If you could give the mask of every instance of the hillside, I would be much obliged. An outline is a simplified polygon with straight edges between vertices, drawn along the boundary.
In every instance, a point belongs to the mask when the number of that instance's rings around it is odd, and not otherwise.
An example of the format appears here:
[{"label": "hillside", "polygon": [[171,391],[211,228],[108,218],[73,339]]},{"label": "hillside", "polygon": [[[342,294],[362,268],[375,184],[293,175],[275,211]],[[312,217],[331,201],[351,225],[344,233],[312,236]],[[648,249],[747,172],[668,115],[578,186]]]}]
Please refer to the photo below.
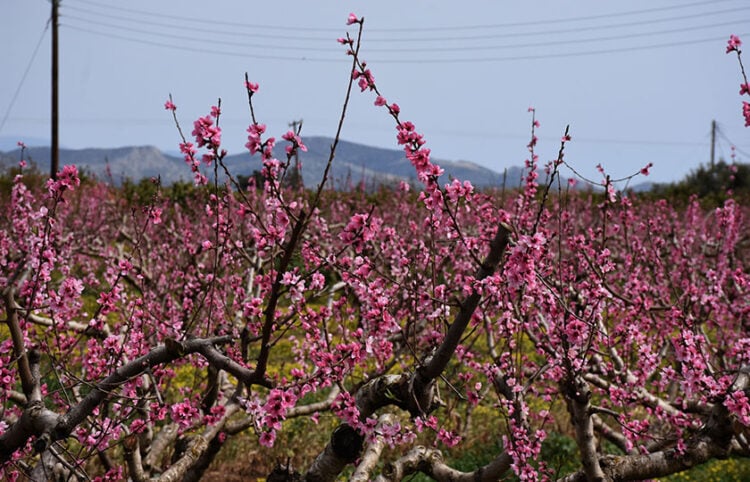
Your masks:
[{"label": "hillside", "polygon": [[[180,157],[164,153],[154,146],[128,146],[116,148],[60,149],[60,161],[62,165],[73,164],[103,179],[111,179],[118,184],[127,178],[132,180],[160,176],[163,183],[168,184],[180,180],[190,180],[190,171]],[[363,180],[367,186],[401,179],[408,181],[415,179],[414,169],[400,150],[374,147],[346,141],[340,141],[330,177],[338,188],[350,183],[357,184]],[[330,150],[332,138],[312,136],[304,139],[309,151],[299,153],[305,185],[313,186],[321,179]],[[468,161],[435,160],[445,170],[444,181],[452,177],[470,181],[478,187],[499,186],[503,183],[502,174]],[[246,152],[227,156],[225,162],[234,174],[249,175],[261,167],[259,156],[251,156]],[[26,154],[43,170],[49,165],[50,151],[49,147],[29,147]],[[0,165],[6,167],[15,165],[20,157],[19,149],[0,153]],[[512,168],[508,174],[508,185],[516,185],[521,176],[518,168]],[[275,147],[274,155],[280,159],[285,159],[284,142]]]}]

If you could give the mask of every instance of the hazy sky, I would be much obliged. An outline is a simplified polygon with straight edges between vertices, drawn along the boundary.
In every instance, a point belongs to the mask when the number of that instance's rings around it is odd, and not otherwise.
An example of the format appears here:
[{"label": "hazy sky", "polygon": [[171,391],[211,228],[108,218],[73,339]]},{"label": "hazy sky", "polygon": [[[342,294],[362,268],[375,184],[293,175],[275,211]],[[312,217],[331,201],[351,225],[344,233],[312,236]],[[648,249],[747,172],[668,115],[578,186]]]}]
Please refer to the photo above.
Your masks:
[{"label": "hazy sky", "polygon": [[[566,123],[572,126],[566,160],[594,178],[598,162],[615,175],[627,174],[653,161],[651,181],[675,180],[709,158],[711,119],[718,122],[717,157],[729,158],[731,141],[740,149],[738,160],[750,163],[750,128],[744,128],[739,91],[741,78],[735,55],[724,55],[729,34],[744,35],[750,54],[750,3],[746,0],[635,0],[624,2],[595,0],[479,1],[382,0],[363,2],[324,0],[247,1],[143,0],[61,0],[60,14],[60,127],[61,145],[72,148],[153,145],[174,152],[180,139],[163,103],[171,92],[187,135],[192,129],[192,121],[222,98],[224,141],[231,154],[243,151],[249,117],[243,78],[245,71],[261,88],[255,99],[258,119],[268,125],[268,133],[280,138],[291,120],[304,119],[303,135],[334,135],[349,73],[349,60],[336,38],[344,35],[349,12],[365,16],[362,52],[387,100],[401,104],[403,120],[411,120],[425,136],[436,158],[471,160],[497,170],[524,163],[529,133],[529,105],[536,106],[540,141],[538,152],[544,162],[555,157]],[[3,0],[0,6],[0,117],[0,137],[49,139],[50,59],[49,0]],[[394,124],[382,109],[373,106],[373,94],[355,94],[342,136],[348,140],[383,147],[396,147]]]}]

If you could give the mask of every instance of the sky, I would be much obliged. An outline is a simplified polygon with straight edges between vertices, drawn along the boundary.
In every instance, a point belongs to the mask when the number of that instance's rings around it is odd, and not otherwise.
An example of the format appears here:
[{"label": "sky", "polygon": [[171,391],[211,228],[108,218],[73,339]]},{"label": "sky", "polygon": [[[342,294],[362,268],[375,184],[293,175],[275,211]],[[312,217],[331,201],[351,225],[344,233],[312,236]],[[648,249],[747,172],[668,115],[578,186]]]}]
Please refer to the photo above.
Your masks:
[{"label": "sky", "polygon": [[[626,176],[653,162],[648,181],[666,182],[680,179],[701,163],[709,163],[712,119],[717,122],[716,157],[730,160],[732,144],[737,147],[737,162],[750,162],[750,128],[744,127],[739,87],[742,80],[736,56],[724,54],[730,33],[746,38],[750,50],[750,3],[745,0],[634,0],[627,2],[588,0],[515,2],[496,0],[383,0],[364,2],[328,0],[243,1],[151,0],[60,0],[60,144],[68,148],[154,145],[166,151],[176,151],[181,138],[163,102],[172,94],[183,129],[189,135],[193,122],[221,99],[223,143],[230,153],[243,153],[250,118],[244,82],[245,73],[261,87],[253,99],[258,120],[268,125],[268,134],[280,138],[293,120],[304,120],[302,136],[334,136],[352,66],[337,38],[356,30],[345,23],[350,11],[364,18],[361,52],[385,98],[400,105],[403,120],[411,120],[425,137],[435,159],[468,160],[496,170],[522,165],[527,157],[532,105],[540,122],[538,152],[542,163],[554,159],[567,124],[573,140],[566,147],[565,160],[582,174],[597,179],[597,163],[614,177]],[[0,5],[0,44],[13,47],[0,49],[0,136],[37,143],[50,138],[50,0],[4,0]],[[354,91],[342,135],[344,139],[378,147],[397,148],[393,119],[373,104],[375,95]]]}]

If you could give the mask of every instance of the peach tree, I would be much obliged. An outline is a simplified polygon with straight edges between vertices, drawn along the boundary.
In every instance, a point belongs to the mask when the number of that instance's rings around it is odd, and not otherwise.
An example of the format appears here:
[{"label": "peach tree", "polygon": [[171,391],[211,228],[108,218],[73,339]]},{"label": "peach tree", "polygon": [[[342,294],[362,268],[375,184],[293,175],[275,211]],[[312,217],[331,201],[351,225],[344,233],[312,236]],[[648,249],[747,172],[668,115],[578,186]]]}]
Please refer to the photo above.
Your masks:
[{"label": "peach tree", "polygon": [[[260,85],[245,79],[250,111],[247,149],[262,162],[262,178],[244,190],[223,161],[220,103],[194,122],[191,137],[183,136],[180,148],[199,188],[180,203],[161,195],[136,208],[104,182],[81,182],[76,167],[67,166],[42,189],[29,188],[19,173],[4,204],[0,237],[0,286],[3,308],[0,359],[0,472],[8,480],[199,480],[232,438],[249,437],[270,451],[297,417],[330,429],[327,443],[313,449],[317,455],[275,468],[268,480],[401,480],[419,471],[438,481],[499,480],[514,473],[521,480],[609,481],[653,478],[681,471],[712,459],[750,455],[750,270],[745,208],[731,200],[709,211],[695,201],[681,208],[620,193],[602,168],[601,190],[574,191],[559,175],[570,134],[564,133],[557,158],[541,164],[535,151],[537,123],[533,109],[529,156],[518,190],[479,193],[470,183],[444,179],[421,134],[381,92],[360,52],[363,19],[350,15],[348,22],[358,33],[338,39],[352,60],[344,106],[323,179],[314,190],[286,187],[294,156],[306,148],[299,129],[282,134],[287,158],[274,158],[276,139],[268,136],[252,105]],[[394,120],[397,141],[414,168],[419,188],[402,183],[379,195],[334,192],[325,188],[352,90],[373,94],[375,105]],[[463,472],[451,467],[445,456],[479,430],[493,440],[489,462]],[[541,455],[542,444],[551,430],[569,434],[577,448],[577,469],[560,475]],[[479,414],[492,423],[471,428]],[[164,106],[177,117],[172,98]],[[729,43],[739,55],[739,38]]]}]

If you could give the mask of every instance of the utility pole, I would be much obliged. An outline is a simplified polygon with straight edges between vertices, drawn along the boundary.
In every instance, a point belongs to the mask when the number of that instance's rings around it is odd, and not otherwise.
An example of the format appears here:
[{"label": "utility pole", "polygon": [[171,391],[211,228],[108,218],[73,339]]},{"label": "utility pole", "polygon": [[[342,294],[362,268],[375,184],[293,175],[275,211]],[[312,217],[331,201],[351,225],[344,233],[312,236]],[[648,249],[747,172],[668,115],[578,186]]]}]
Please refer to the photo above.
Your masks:
[{"label": "utility pole", "polygon": [[[301,169],[299,163],[299,153],[296,149],[294,156],[294,164],[293,171],[290,178],[290,184],[292,188],[296,189],[303,186],[303,182],[301,173]],[[294,120],[287,125],[292,128],[293,132],[298,135],[302,128],[303,120],[302,119],[298,120]]]},{"label": "utility pole", "polygon": [[59,167],[59,131],[58,127],[59,113],[58,106],[59,102],[58,89],[58,73],[59,69],[58,46],[58,9],[60,0],[51,0],[52,8],[51,20],[52,26],[52,56],[51,79],[51,149],[50,154],[51,158],[50,177],[55,180]]},{"label": "utility pole", "polygon": [[710,163],[711,171],[713,172],[715,165],[715,153],[716,131],[717,126],[715,120],[712,120],[711,127],[711,144],[710,159]]}]

